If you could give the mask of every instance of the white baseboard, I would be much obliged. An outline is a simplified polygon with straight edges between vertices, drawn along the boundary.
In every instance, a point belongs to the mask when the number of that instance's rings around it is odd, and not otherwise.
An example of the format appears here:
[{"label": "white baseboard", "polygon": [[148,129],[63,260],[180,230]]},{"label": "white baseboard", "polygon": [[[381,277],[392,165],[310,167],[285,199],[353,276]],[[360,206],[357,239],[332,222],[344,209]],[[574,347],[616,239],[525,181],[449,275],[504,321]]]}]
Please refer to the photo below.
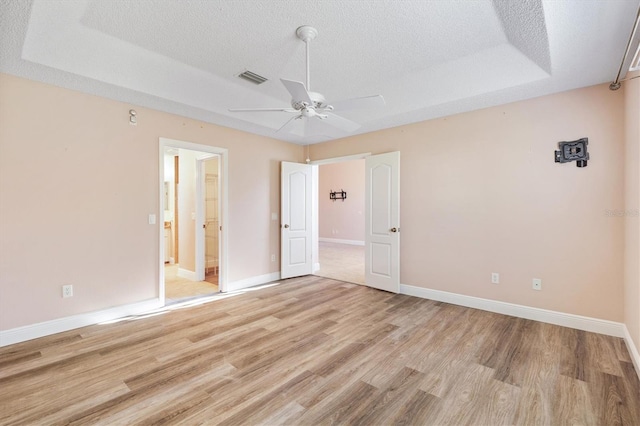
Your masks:
[{"label": "white baseboard", "polygon": [[483,310],[562,326],[621,338],[625,337],[625,325],[621,323],[543,309],[486,299],[408,285],[400,284],[400,293],[404,294]]},{"label": "white baseboard", "polygon": [[640,354],[625,324],[624,326],[624,339],[626,343],[629,353],[634,365],[636,373],[640,380]]},{"label": "white baseboard", "polygon": [[80,314],[2,331],[0,331],[0,347],[9,345],[45,336],[116,319],[131,315],[140,314],[163,306],[163,302],[159,299],[151,299],[149,300],[89,313]]},{"label": "white baseboard", "polygon": [[273,272],[275,273],[266,274],[252,277],[232,282],[227,282],[227,288],[225,292],[237,291],[242,289],[280,280],[281,276],[280,272]]},{"label": "white baseboard", "polygon": [[321,237],[318,239],[320,243],[321,242],[335,243],[351,245],[360,246],[364,246],[365,242],[364,241],[356,240],[347,240],[343,239],[325,238]]},{"label": "white baseboard", "polygon": [[187,279],[191,281],[198,281],[196,274],[194,271],[186,270],[187,269],[178,268],[177,276],[181,278]]}]

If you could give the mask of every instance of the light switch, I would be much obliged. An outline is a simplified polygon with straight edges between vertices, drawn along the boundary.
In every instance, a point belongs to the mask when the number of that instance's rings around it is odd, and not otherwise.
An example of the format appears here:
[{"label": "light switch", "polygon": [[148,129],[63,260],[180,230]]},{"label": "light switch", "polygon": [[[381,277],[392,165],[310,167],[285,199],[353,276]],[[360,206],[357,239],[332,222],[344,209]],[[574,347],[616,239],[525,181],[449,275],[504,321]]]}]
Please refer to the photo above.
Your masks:
[{"label": "light switch", "polygon": [[273,221],[277,221],[278,219],[278,213],[272,212],[271,215],[271,220]]},{"label": "light switch", "polygon": [[148,223],[151,225],[155,225],[156,223],[156,215],[154,214],[149,214],[148,219]]}]

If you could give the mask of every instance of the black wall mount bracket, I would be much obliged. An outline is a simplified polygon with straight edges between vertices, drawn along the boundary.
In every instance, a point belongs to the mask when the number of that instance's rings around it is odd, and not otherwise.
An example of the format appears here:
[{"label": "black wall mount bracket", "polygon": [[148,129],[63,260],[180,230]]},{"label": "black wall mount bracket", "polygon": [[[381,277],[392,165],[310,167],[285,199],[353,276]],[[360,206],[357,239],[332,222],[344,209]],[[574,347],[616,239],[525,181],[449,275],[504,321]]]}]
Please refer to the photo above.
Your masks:
[{"label": "black wall mount bracket", "polygon": [[558,142],[559,151],[555,151],[555,163],[565,163],[575,161],[578,168],[587,167],[587,162],[590,158],[587,150],[588,142],[588,138],[585,137],[574,141],[566,141]]}]

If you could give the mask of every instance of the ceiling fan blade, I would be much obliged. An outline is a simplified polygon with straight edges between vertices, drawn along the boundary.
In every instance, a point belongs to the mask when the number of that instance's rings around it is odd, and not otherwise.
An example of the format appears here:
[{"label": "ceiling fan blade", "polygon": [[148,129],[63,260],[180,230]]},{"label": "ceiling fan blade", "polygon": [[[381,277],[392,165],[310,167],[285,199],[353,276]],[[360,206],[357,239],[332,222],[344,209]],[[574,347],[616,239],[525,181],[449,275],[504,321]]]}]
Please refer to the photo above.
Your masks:
[{"label": "ceiling fan blade", "polygon": [[344,131],[348,132],[352,132],[356,130],[361,127],[360,124],[334,114],[325,111],[327,118],[323,120],[323,122]]},{"label": "ceiling fan blade", "polygon": [[305,102],[309,105],[313,105],[313,102],[303,83],[301,82],[291,80],[281,79],[281,81],[292,97],[293,101],[298,102]]},{"label": "ceiling fan blade", "polygon": [[267,111],[286,112],[298,112],[298,111],[292,108],[238,108],[240,109],[236,108],[234,109],[230,109],[227,111],[234,112],[263,112]]},{"label": "ceiling fan blade", "polygon": [[380,94],[371,96],[342,100],[335,102],[330,103],[334,108],[335,111],[345,111],[358,109],[377,108],[385,106],[384,98]]},{"label": "ceiling fan blade", "polygon": [[304,137],[311,136],[315,136],[320,135],[327,130],[323,123],[325,120],[316,119],[311,117],[304,120]]},{"label": "ceiling fan blade", "polygon": [[275,132],[277,133],[290,131],[293,126],[296,119],[300,119],[301,117],[302,116],[298,115],[291,118],[282,126]]}]

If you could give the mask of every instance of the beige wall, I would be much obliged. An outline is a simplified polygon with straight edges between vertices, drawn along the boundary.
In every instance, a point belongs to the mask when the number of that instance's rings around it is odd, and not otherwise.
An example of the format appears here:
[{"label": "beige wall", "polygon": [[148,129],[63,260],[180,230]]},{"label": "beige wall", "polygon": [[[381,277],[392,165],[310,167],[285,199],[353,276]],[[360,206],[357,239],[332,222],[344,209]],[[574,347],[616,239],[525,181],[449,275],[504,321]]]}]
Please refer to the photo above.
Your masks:
[{"label": "beige wall", "polygon": [[[311,160],[368,152],[379,153],[397,150],[402,151],[401,178],[401,283],[616,321],[625,321],[636,342],[640,344],[638,262],[632,251],[638,247],[637,219],[607,214],[637,206],[639,184],[625,186],[624,149],[636,155],[627,158],[627,182],[632,182],[640,160],[637,147],[638,79],[614,93],[601,85],[311,146]],[[0,74],[0,330],[158,297],[158,227],[162,225],[158,195],[158,138],[163,137],[229,148],[229,277],[231,281],[279,271],[279,262],[270,262],[270,254],[279,254],[279,223],[269,216],[279,210],[279,161],[302,161],[304,151],[298,146],[136,106],[139,125],[129,126],[127,104]],[[557,141],[589,136],[592,159],[586,169],[552,163]],[[62,300],[60,286],[73,283],[75,296]],[[544,279],[542,292],[531,291],[532,277]],[[501,284],[490,284],[490,272],[500,272]],[[147,225],[149,213],[159,214],[158,225]]]},{"label": "beige wall", "polygon": [[[623,262],[624,218],[606,216],[607,210],[624,209],[623,92],[610,92],[606,84],[510,104],[310,146],[311,160],[318,160],[369,151],[375,153],[401,150],[401,283],[411,285],[615,321],[623,321]],[[589,136],[591,159],[587,168],[579,169],[574,164],[554,164],[553,153],[559,141],[576,139]],[[542,291],[532,291],[532,278],[542,278]],[[500,285],[490,284],[491,271],[500,273]]]},{"label": "beige wall", "polygon": [[[270,253],[279,253],[279,222],[270,220],[270,213],[279,211],[279,161],[303,161],[302,147],[136,106],[138,126],[129,126],[128,119],[131,105],[6,75],[0,74],[0,329],[5,330],[16,327],[154,298],[158,296],[159,266],[159,228],[163,221],[159,207],[159,138],[163,137],[226,148],[229,152],[229,280],[233,281],[279,271],[279,263],[270,261]],[[61,299],[62,284],[74,284],[74,298]],[[157,225],[147,225],[149,213],[158,215]]]},{"label": "beige wall", "polygon": [[640,79],[635,79],[623,83],[625,95],[625,185],[625,274],[625,316],[624,320],[636,347],[640,349],[640,230],[638,213],[640,209]]},{"label": "beige wall", "polygon": [[[357,241],[364,241],[364,214],[365,174],[364,159],[323,165],[319,166],[319,238],[326,238]],[[333,201],[328,196],[331,190],[336,191],[344,190],[347,194],[347,198],[344,202],[339,200]]]}]

